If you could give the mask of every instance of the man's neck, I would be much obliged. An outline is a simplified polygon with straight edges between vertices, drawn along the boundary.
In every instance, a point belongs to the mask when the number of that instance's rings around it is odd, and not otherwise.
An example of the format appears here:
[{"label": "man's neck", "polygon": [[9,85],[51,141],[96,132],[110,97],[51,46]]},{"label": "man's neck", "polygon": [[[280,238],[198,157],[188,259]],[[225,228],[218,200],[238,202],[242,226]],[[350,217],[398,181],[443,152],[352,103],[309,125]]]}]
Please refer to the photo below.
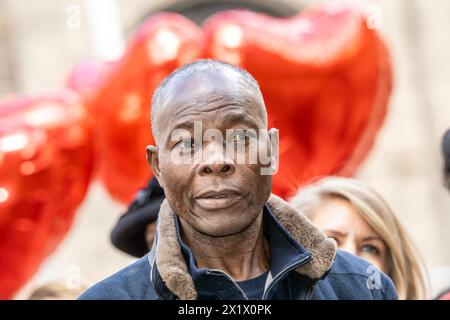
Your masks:
[{"label": "man's neck", "polygon": [[190,248],[195,258],[199,268],[219,269],[227,273],[236,281],[241,281],[253,278],[265,272],[269,269],[269,259],[268,244],[264,237],[262,220],[263,216],[262,212],[250,226],[240,233],[222,237],[212,237],[199,232],[191,227],[182,219],[180,219],[182,230],[183,239]]}]

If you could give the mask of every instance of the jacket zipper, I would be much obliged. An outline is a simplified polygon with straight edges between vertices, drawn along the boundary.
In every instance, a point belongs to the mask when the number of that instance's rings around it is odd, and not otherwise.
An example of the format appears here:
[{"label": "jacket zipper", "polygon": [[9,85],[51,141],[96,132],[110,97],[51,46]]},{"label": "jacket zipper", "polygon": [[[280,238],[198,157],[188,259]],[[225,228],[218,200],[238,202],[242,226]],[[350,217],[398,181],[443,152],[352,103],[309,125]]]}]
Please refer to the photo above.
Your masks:
[{"label": "jacket zipper", "polygon": [[[301,261],[291,265],[282,270],[272,281],[267,289],[263,295],[262,300],[267,300],[267,293],[271,290],[278,279],[286,273],[294,269],[298,268],[312,260],[312,256],[308,256]],[[224,275],[228,280],[230,280],[246,300],[248,300],[248,298],[244,292],[239,286],[233,278],[225,272],[221,270],[217,269],[209,269],[208,273]],[[312,298],[313,292],[319,280],[320,279],[315,279],[309,291],[306,299],[309,300]],[[151,282],[157,294],[162,300],[166,300],[162,296],[159,291],[156,287],[153,282],[153,272],[151,272]]]},{"label": "jacket zipper", "polygon": [[312,256],[308,256],[301,260],[301,261],[294,264],[292,264],[281,271],[272,281],[263,295],[262,300],[267,300],[267,295],[276,283],[283,275],[292,270],[298,268],[311,261],[312,260]]},{"label": "jacket zipper", "polygon": [[315,279],[306,297],[306,300],[311,300],[314,292],[314,290],[316,286],[320,279]]},{"label": "jacket zipper", "polygon": [[150,273],[150,281],[152,285],[155,290],[155,291],[161,300],[165,300],[162,296],[157,288],[158,287],[154,284],[153,277],[154,270],[152,266],[152,269]]}]

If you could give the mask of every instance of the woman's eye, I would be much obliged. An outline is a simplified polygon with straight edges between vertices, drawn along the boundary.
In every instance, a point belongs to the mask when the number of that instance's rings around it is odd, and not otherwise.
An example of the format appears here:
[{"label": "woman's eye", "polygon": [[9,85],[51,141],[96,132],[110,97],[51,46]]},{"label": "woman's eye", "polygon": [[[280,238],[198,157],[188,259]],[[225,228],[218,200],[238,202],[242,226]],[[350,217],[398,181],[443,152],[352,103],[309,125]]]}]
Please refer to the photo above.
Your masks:
[{"label": "woman's eye", "polygon": [[336,241],[336,244],[339,245],[339,239],[333,236],[328,236],[328,238],[330,238]]},{"label": "woman's eye", "polygon": [[361,252],[370,253],[368,254],[378,255],[380,254],[380,250],[376,247],[372,245],[363,245],[361,248]]}]

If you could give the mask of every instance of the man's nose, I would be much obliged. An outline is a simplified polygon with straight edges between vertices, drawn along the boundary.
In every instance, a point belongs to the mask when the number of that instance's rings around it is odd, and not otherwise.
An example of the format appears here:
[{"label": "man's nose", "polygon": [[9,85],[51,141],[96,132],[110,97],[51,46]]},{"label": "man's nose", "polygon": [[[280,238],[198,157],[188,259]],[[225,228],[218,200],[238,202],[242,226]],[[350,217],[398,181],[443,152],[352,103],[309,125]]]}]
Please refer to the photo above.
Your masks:
[{"label": "man's nose", "polygon": [[235,166],[233,164],[219,163],[215,163],[211,164],[204,164],[201,166],[200,173],[202,175],[221,175],[225,176],[233,174],[235,170]]},{"label": "man's nose", "polygon": [[198,171],[200,175],[210,175],[227,176],[232,175],[235,171],[235,165],[231,159],[229,159],[224,155],[223,148],[212,146],[209,148],[205,148],[209,150],[204,150],[203,157],[203,163],[199,167]]}]

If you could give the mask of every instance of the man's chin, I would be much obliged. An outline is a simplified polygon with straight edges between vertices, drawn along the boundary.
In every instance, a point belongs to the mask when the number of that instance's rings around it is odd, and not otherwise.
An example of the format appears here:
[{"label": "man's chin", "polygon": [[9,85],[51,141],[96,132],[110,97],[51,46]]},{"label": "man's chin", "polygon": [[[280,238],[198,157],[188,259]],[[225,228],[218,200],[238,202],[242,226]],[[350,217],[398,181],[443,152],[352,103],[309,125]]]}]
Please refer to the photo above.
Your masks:
[{"label": "man's chin", "polygon": [[242,233],[248,229],[248,228],[254,224],[255,218],[250,221],[235,221],[225,222],[223,218],[218,217],[214,218],[209,217],[208,222],[198,226],[195,229],[202,234],[212,237],[228,237],[236,235]]}]

